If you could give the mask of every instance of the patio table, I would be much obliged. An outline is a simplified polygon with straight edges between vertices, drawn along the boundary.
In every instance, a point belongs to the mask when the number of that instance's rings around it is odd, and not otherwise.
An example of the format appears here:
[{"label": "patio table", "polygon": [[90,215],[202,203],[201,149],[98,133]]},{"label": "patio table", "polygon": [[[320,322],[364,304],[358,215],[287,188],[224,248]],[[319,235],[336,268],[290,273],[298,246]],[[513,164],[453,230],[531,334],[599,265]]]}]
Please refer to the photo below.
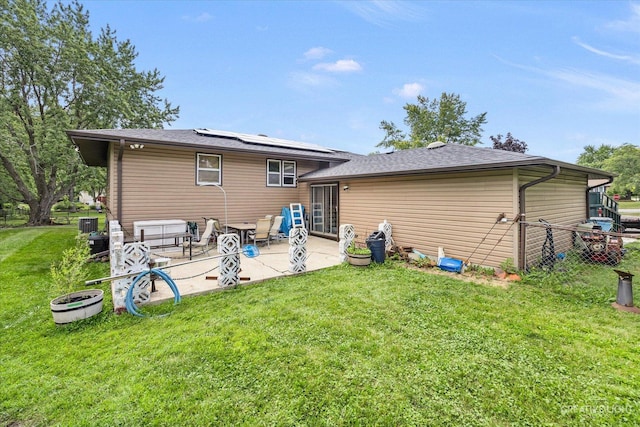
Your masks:
[{"label": "patio table", "polygon": [[248,232],[256,229],[256,223],[251,223],[246,222],[244,223],[232,223],[226,224],[224,226],[237,231],[240,237],[240,245],[243,246],[247,237]]}]

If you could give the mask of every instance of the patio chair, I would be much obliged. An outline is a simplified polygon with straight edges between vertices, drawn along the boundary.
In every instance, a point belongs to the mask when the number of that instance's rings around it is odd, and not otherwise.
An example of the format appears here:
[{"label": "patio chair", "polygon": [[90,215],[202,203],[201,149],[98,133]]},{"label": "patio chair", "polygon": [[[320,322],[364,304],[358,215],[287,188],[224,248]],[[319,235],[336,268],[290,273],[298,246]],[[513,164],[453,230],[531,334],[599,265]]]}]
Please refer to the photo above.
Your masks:
[{"label": "patio chair", "polygon": [[214,231],[216,219],[208,219],[207,222],[206,227],[199,241],[192,240],[183,242],[183,255],[185,254],[185,250],[191,246],[192,251],[195,248],[201,249],[202,253],[208,253],[210,249],[210,239]]},{"label": "patio chair", "polygon": [[271,220],[267,218],[259,218],[256,223],[256,227],[255,231],[249,233],[249,237],[253,239],[254,245],[259,241],[263,241],[266,242],[268,247],[269,247],[270,234],[270,230]]},{"label": "patio chair", "polygon": [[217,218],[212,218],[214,221],[214,227],[211,238],[214,243],[214,245],[217,245],[217,237],[220,235],[224,234],[219,221]]},{"label": "patio chair", "polygon": [[273,223],[269,231],[269,239],[278,241],[287,237],[284,235],[285,234],[279,231],[283,220],[283,216],[275,216]]},{"label": "patio chair", "polygon": [[221,226],[219,221],[217,218],[209,217],[202,217],[205,221],[205,223],[209,221],[209,220],[213,220],[214,222],[214,226],[210,239],[214,246],[218,245],[217,244],[217,237],[220,235],[224,234],[224,233]]}]

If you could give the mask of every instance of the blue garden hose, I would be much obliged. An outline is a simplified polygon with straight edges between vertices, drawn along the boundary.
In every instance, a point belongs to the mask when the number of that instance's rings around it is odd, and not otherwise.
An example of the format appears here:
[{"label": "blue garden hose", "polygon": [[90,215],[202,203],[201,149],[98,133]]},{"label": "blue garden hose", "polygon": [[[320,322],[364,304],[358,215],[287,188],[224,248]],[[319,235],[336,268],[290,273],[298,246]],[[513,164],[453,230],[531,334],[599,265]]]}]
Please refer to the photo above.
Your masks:
[{"label": "blue garden hose", "polygon": [[127,292],[125,300],[125,305],[128,312],[136,316],[141,317],[145,317],[145,315],[137,311],[137,308],[133,300],[133,290],[138,281],[147,274],[151,274],[152,273],[157,275],[165,281],[169,286],[173,292],[175,296],[174,300],[174,304],[181,302],[181,297],[177,286],[173,280],[168,274],[163,271],[159,269],[152,269],[150,270],[146,270],[142,272],[134,279]]}]

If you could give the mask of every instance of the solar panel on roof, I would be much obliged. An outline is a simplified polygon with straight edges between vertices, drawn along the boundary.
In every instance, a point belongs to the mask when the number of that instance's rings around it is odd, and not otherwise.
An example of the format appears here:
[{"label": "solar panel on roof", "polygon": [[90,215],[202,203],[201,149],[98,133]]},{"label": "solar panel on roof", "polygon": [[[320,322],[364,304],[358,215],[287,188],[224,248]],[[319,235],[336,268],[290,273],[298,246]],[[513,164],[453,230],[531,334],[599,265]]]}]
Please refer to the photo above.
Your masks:
[{"label": "solar panel on roof", "polygon": [[314,144],[269,137],[260,135],[252,135],[233,132],[205,129],[194,129],[195,132],[201,135],[210,136],[215,136],[233,138],[245,143],[276,147],[287,148],[328,153],[334,153],[334,151],[324,147]]}]

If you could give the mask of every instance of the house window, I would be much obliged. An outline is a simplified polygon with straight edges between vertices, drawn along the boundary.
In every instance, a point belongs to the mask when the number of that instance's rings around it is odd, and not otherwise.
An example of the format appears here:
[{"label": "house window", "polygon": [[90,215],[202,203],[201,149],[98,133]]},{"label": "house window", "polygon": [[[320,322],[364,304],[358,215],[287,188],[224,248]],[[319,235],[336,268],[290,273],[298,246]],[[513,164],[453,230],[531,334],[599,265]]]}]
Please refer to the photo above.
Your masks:
[{"label": "house window", "polygon": [[281,162],[278,160],[267,160],[267,186],[281,186]]},{"label": "house window", "polygon": [[221,155],[216,155],[197,153],[196,180],[197,185],[221,184]]},{"label": "house window", "polygon": [[271,159],[267,159],[267,186],[284,187],[296,187],[296,161],[284,161]]},{"label": "house window", "polygon": [[296,163],[292,161],[282,161],[282,167],[283,171],[282,178],[283,186],[288,187],[296,187]]}]

